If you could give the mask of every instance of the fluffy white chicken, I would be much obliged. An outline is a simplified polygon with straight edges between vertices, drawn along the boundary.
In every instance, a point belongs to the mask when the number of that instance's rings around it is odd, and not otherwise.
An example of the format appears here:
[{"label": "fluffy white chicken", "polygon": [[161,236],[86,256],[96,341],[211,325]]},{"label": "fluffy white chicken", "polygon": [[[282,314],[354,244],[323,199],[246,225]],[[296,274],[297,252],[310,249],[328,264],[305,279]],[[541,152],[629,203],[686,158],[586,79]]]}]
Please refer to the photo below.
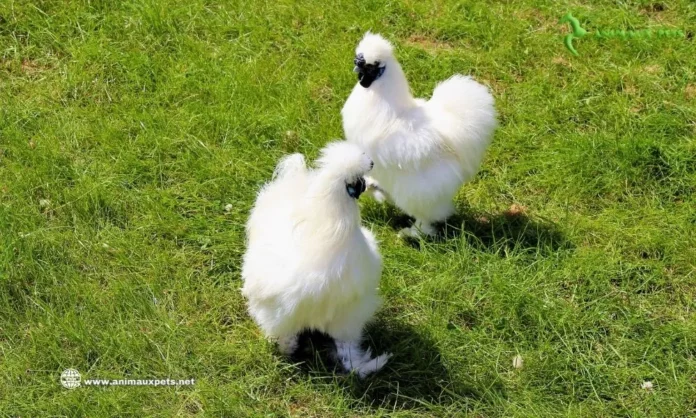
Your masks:
[{"label": "fluffy white chicken", "polygon": [[418,236],[421,232],[430,235],[434,233],[433,223],[446,220],[454,211],[453,199],[461,185],[475,176],[497,124],[494,100],[487,88],[469,77],[455,75],[437,85],[430,100],[417,99],[412,96],[408,83],[400,65],[394,57],[392,45],[380,35],[368,32],[356,48],[355,69],[359,80],[342,109],[343,127],[347,140],[360,146],[374,159],[375,165],[367,180],[368,188],[379,201],[387,197],[398,207],[416,219],[414,225],[401,231],[399,235]]},{"label": "fluffy white chicken", "polygon": [[338,359],[347,370],[355,372],[361,377],[378,370],[386,364],[391,354],[383,354],[373,359],[370,350],[364,351],[359,347],[364,326],[373,316],[380,304],[378,285],[383,265],[373,233],[362,226],[356,199],[365,191],[364,175],[372,168],[373,162],[359,147],[345,142],[333,142],[323,149],[316,169],[307,169],[302,154],[287,155],[277,166],[272,180],[259,193],[247,225],[248,248],[244,256],[242,275],[244,282],[242,292],[248,301],[248,311],[267,337],[278,340],[280,351],[288,355],[295,351],[299,332],[308,329],[321,331],[333,337],[336,343]]}]

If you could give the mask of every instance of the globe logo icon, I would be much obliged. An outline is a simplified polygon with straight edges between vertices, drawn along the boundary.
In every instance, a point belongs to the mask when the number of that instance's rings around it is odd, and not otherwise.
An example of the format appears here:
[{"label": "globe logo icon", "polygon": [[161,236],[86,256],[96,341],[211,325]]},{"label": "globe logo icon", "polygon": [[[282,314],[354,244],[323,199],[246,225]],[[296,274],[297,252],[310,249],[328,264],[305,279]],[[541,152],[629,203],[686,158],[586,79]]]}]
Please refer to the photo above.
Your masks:
[{"label": "globe logo icon", "polygon": [[60,379],[62,386],[68,389],[74,389],[80,386],[81,382],[81,375],[77,370],[73,369],[65,369],[61,374]]}]

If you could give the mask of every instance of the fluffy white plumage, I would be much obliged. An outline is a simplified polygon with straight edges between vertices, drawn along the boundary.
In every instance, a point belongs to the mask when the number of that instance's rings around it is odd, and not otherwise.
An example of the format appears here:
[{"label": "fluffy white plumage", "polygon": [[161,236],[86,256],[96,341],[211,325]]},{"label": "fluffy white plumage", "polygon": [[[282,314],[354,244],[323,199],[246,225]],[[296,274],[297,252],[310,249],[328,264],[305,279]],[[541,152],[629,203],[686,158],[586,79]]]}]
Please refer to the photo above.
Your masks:
[{"label": "fluffy white plumage", "polygon": [[244,258],[242,276],[244,282],[242,293],[248,299],[248,311],[268,338],[277,339],[282,352],[289,355],[296,347],[298,333],[307,328],[327,333],[335,339],[338,357],[346,369],[363,376],[380,369],[388,361],[389,353],[371,359],[370,350],[360,350],[363,327],[373,316],[380,304],[377,288],[383,265],[373,233],[361,226],[357,200],[349,195],[349,187],[360,196],[363,176],[372,168],[372,160],[357,146],[344,142],[333,142],[323,149],[316,169],[308,169],[301,154],[288,155],[278,164],[272,181],[265,185],[259,193],[247,225],[248,246]]},{"label": "fluffy white plumage", "polygon": [[[433,223],[444,220],[454,213],[453,199],[461,185],[475,176],[497,124],[494,100],[487,88],[469,77],[455,75],[437,85],[430,100],[413,98],[407,80],[393,53],[392,45],[380,35],[368,32],[356,48],[356,70],[359,74],[360,81],[354,88],[342,110],[344,132],[348,141],[360,145],[376,162],[368,180],[377,198],[383,190],[395,205],[416,219],[414,226],[401,232],[412,236],[422,232],[429,234],[434,233]],[[376,68],[384,68],[380,77]]]}]

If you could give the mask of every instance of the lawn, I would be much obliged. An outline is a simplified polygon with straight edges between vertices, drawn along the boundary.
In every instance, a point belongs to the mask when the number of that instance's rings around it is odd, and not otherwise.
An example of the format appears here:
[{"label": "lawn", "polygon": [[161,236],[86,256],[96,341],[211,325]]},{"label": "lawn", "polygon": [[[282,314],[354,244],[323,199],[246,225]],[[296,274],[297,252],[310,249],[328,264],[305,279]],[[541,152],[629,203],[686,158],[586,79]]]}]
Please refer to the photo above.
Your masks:
[{"label": "lawn", "polygon": [[[662,1],[372,1],[332,2],[172,0],[116,1],[0,1],[0,416],[301,416],[458,416],[683,417],[696,415],[696,45],[696,4],[687,0]],[[384,371],[364,381],[334,372],[317,358],[299,365],[281,358],[246,314],[239,273],[244,247],[244,225],[257,191],[270,176],[278,158],[299,151],[313,159],[324,143],[342,136],[340,109],[357,79],[352,71],[355,44],[369,28],[391,39],[416,96],[429,96],[436,83],[458,72],[472,75],[492,89],[502,122],[476,180],[462,187],[456,201],[458,212],[439,239],[407,244],[395,235],[408,219],[396,209],[361,198],[363,221],[378,235],[385,266],[381,284],[384,305],[367,333],[370,346],[395,355]],[[587,37],[574,41],[577,57],[564,48],[562,38],[571,29],[558,21],[569,10],[589,32],[599,29],[682,29],[683,38],[600,39]],[[192,387],[61,387],[60,374],[72,367],[86,379],[197,379]]]}]

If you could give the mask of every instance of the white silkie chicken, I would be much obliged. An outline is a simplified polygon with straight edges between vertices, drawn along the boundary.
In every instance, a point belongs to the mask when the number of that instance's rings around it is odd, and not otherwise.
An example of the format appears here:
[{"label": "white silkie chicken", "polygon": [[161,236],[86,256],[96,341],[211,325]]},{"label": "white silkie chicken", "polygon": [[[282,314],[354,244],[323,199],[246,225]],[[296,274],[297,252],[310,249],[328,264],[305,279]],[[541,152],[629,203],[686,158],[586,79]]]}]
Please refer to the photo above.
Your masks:
[{"label": "white silkie chicken", "polygon": [[413,226],[400,231],[401,236],[418,236],[421,232],[430,235],[435,234],[433,223],[446,220],[454,211],[453,199],[462,184],[475,176],[497,124],[494,100],[487,88],[469,77],[455,75],[437,85],[430,100],[417,99],[412,96],[408,83],[400,65],[394,57],[392,45],[380,35],[368,32],[356,48],[355,69],[359,79],[342,110],[343,126],[347,141],[360,145],[373,159],[376,165],[367,179],[368,189],[379,201],[388,198],[397,206],[416,220]]},{"label": "white silkie chicken", "polygon": [[357,373],[361,377],[379,370],[391,355],[385,353],[373,359],[370,350],[363,351],[360,346],[363,329],[379,307],[378,284],[383,265],[373,233],[362,226],[356,199],[365,191],[364,175],[372,168],[373,162],[359,147],[345,142],[334,142],[322,149],[317,169],[307,169],[302,154],[287,155],[277,166],[273,180],[260,191],[247,225],[248,246],[243,261],[242,277],[244,282],[242,292],[248,301],[248,311],[267,337],[277,340],[281,352],[288,355],[295,350],[299,333],[304,330],[317,330],[332,336],[336,343],[338,359],[347,370]]}]

